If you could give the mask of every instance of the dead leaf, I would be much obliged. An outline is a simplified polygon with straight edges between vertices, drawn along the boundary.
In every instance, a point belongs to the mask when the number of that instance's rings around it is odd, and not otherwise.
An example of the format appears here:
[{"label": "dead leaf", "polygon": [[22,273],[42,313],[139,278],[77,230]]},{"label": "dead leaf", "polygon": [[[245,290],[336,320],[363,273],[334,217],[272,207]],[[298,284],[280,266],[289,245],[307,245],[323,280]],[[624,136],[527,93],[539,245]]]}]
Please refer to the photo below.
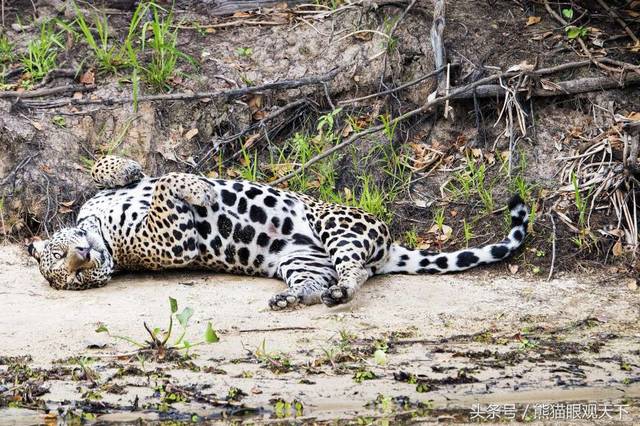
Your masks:
[{"label": "dead leaf", "polygon": [[547,31],[540,34],[538,34],[532,37],[532,41],[533,40],[537,41],[545,39],[550,36],[554,34],[553,33],[552,31]]},{"label": "dead leaf", "polygon": [[358,32],[353,35],[354,37],[355,38],[362,41],[370,41],[373,37],[373,33],[371,32]]},{"label": "dead leaf", "polygon": [[193,128],[185,133],[183,137],[188,141],[190,140],[198,134],[199,132],[197,128]]},{"label": "dead leaf", "polygon": [[32,123],[33,127],[40,131],[44,130],[43,129],[43,125],[42,124],[38,122],[33,122],[32,120],[31,125]]},{"label": "dead leaf", "polygon": [[542,88],[546,90],[555,92],[556,91],[560,91],[561,87],[557,84],[547,79],[540,79],[540,81]]},{"label": "dead leaf", "polygon": [[436,235],[437,240],[444,242],[448,240],[451,236],[453,231],[451,227],[447,225],[442,225],[441,229],[437,224],[434,224],[428,231],[428,232]]},{"label": "dead leaf", "polygon": [[519,266],[517,265],[508,264],[510,265],[508,266],[511,273],[511,274],[515,275],[518,271],[519,270]]},{"label": "dead leaf", "polygon": [[353,134],[353,129],[351,125],[351,123],[347,122],[342,131],[341,134],[343,138],[348,137],[352,132]]},{"label": "dead leaf", "polygon": [[541,21],[541,17],[537,16],[529,16],[526,23],[526,26],[529,26],[537,24]]},{"label": "dead leaf", "polygon": [[58,212],[62,214],[71,213],[72,211],[71,206],[75,203],[75,199],[70,201],[63,201],[59,203],[60,207],[59,206]]},{"label": "dead leaf", "polygon": [[623,247],[621,241],[618,240],[614,245],[612,251],[614,256],[618,256],[622,255],[623,251]]},{"label": "dead leaf", "polygon": [[263,96],[261,95],[255,95],[251,97],[250,97],[247,103],[249,107],[252,114],[256,114],[263,106]]},{"label": "dead leaf", "polygon": [[235,12],[232,16],[235,18],[245,18],[250,17],[253,15],[250,13],[244,12],[238,11],[240,12]]},{"label": "dead leaf", "polygon": [[634,291],[638,289],[638,284],[636,279],[634,278],[630,278],[628,279],[627,280],[627,288],[632,291]]},{"label": "dead leaf", "polygon": [[87,85],[91,85],[95,84],[95,73],[93,69],[89,69],[84,73],[83,73],[79,80],[81,84]]},{"label": "dead leaf", "polygon": [[255,394],[261,394],[264,392],[256,386],[254,386],[251,390],[252,393]]},{"label": "dead leaf", "polygon": [[627,115],[627,117],[628,119],[636,121],[640,121],[640,112],[632,112]]},{"label": "dead leaf", "polygon": [[245,150],[253,146],[258,139],[260,138],[260,133],[254,133],[251,135],[245,140],[244,147]]}]

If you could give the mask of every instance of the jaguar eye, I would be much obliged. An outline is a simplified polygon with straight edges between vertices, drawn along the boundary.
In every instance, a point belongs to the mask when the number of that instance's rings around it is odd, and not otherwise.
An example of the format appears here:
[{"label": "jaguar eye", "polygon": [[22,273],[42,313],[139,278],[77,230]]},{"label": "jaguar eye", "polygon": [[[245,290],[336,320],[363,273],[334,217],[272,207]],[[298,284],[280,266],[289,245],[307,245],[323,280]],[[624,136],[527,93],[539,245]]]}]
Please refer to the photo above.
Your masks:
[{"label": "jaguar eye", "polygon": [[59,252],[57,252],[53,254],[55,259],[59,259],[58,260],[62,258],[63,256],[63,254]]}]

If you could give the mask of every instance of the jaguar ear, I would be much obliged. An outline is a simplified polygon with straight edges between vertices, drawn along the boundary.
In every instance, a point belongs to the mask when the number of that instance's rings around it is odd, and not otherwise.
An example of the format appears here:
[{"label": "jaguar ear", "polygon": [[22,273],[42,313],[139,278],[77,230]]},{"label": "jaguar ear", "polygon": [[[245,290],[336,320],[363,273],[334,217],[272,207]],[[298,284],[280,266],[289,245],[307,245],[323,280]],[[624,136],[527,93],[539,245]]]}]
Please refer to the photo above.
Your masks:
[{"label": "jaguar ear", "polygon": [[39,262],[40,262],[41,254],[45,247],[48,241],[48,240],[35,240],[28,244],[27,249],[28,252],[30,256],[34,258]]}]

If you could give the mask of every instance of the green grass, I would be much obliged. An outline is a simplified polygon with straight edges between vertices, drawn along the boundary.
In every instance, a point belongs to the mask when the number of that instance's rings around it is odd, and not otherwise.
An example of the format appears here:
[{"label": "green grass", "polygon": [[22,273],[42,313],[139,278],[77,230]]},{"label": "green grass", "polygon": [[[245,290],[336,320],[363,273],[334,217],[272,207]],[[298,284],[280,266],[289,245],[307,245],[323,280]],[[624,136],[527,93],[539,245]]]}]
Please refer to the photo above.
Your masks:
[{"label": "green grass", "polygon": [[14,46],[6,35],[2,34],[0,37],[0,64],[6,64],[11,63],[15,59]]},{"label": "green grass", "polygon": [[573,172],[571,178],[573,189],[574,203],[576,207],[578,216],[577,220],[578,230],[578,235],[572,240],[579,249],[588,249],[591,247],[591,243],[597,241],[596,237],[590,232],[588,225],[588,220],[587,215],[589,203],[594,187],[590,187],[586,195],[582,194],[577,177]]},{"label": "green grass", "polygon": [[[147,44],[151,49],[151,58],[150,62],[146,67],[142,67],[145,78],[149,84],[158,90],[166,90],[170,89],[169,81],[175,75],[177,62],[179,58],[185,59],[193,64],[195,62],[191,58],[180,51],[177,47],[177,29],[172,29],[173,25],[173,16],[172,12],[168,12],[164,17],[161,13],[162,9],[154,3],[150,3],[149,6],[152,12],[153,19],[143,25],[141,36],[143,51]],[[147,34],[150,34],[151,40],[147,42]]]},{"label": "green grass", "polygon": [[444,208],[439,208],[436,212],[434,216],[434,223],[437,227],[440,233],[441,232],[442,232],[445,219],[445,217]]},{"label": "green grass", "polygon": [[463,235],[466,247],[469,247],[469,244],[471,240],[474,236],[472,225],[465,220],[467,219],[463,219]]},{"label": "green grass", "polygon": [[60,49],[64,48],[62,43],[60,34],[54,32],[50,25],[45,23],[41,25],[40,32],[38,38],[31,40],[27,46],[27,52],[22,56],[21,61],[25,70],[30,76],[31,82],[36,82],[41,80],[51,71],[57,67],[57,57]]},{"label": "green grass", "polygon": [[241,152],[242,158],[240,170],[240,175],[243,179],[251,181],[258,181],[260,177],[258,166],[258,154],[257,150],[254,150],[253,158],[246,148],[242,144],[241,148]]},{"label": "green grass", "polygon": [[487,176],[487,168],[485,164],[480,162],[479,165],[472,157],[467,157],[466,167],[463,171],[456,173],[452,182],[449,186],[449,190],[456,195],[468,201],[474,193],[479,197],[483,205],[484,212],[488,214],[492,213],[495,208],[495,204],[493,194],[494,181],[490,182]]},{"label": "green grass", "polygon": [[403,236],[404,244],[406,247],[411,248],[413,249],[417,247],[419,238],[415,228],[412,228],[412,229],[405,232]]},{"label": "green grass", "polygon": [[89,23],[74,1],[73,5],[76,15],[76,22],[84,39],[94,54],[98,70],[108,72],[115,73],[121,68],[127,65],[127,59],[123,48],[118,48],[110,37],[110,31],[107,16],[96,14],[92,17],[94,28],[91,28]]},{"label": "green grass", "polygon": [[386,197],[384,191],[374,184],[372,177],[368,175],[364,175],[360,177],[361,187],[359,197],[351,204],[368,212],[381,219],[386,221],[390,219],[390,214],[387,208]]},{"label": "green grass", "polygon": [[578,212],[578,226],[580,230],[586,228],[586,216],[588,204],[588,197],[583,197],[581,193],[576,175],[572,172],[571,179],[572,184],[574,191],[574,203]]}]

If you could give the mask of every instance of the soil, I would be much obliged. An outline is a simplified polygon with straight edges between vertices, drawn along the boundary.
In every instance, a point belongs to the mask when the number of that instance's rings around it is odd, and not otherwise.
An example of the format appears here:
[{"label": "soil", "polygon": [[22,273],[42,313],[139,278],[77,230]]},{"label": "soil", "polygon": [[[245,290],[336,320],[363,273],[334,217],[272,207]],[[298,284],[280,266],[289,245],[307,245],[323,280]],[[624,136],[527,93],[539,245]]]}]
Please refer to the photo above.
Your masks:
[{"label": "soil", "polygon": [[[623,422],[630,424],[640,422],[640,348],[637,293],[596,274],[562,276],[549,282],[483,270],[473,274],[442,276],[386,276],[370,280],[350,305],[332,309],[319,305],[274,314],[266,306],[267,299],[283,287],[277,280],[191,272],[121,275],[104,288],[81,292],[56,291],[47,286],[34,264],[19,247],[5,246],[0,249],[0,342],[0,387],[1,397],[39,410],[8,408],[0,409],[0,424],[37,423],[53,416],[94,418],[105,421],[190,419],[195,413],[199,418],[260,421],[281,418],[322,421],[384,418],[471,421],[473,404],[516,404],[520,421],[528,405],[530,421],[535,404],[585,404],[589,401],[624,405]],[[196,343],[208,322],[213,324],[221,341],[192,349],[189,357],[169,357],[160,362],[153,350],[141,361],[134,345],[94,331],[102,324],[112,333],[139,341],[149,338],[142,325],[166,327],[170,297],[177,299],[180,310],[188,306],[195,311],[186,338]],[[375,350],[386,350],[385,364],[376,364]],[[282,403],[302,404],[288,413]]]}]

